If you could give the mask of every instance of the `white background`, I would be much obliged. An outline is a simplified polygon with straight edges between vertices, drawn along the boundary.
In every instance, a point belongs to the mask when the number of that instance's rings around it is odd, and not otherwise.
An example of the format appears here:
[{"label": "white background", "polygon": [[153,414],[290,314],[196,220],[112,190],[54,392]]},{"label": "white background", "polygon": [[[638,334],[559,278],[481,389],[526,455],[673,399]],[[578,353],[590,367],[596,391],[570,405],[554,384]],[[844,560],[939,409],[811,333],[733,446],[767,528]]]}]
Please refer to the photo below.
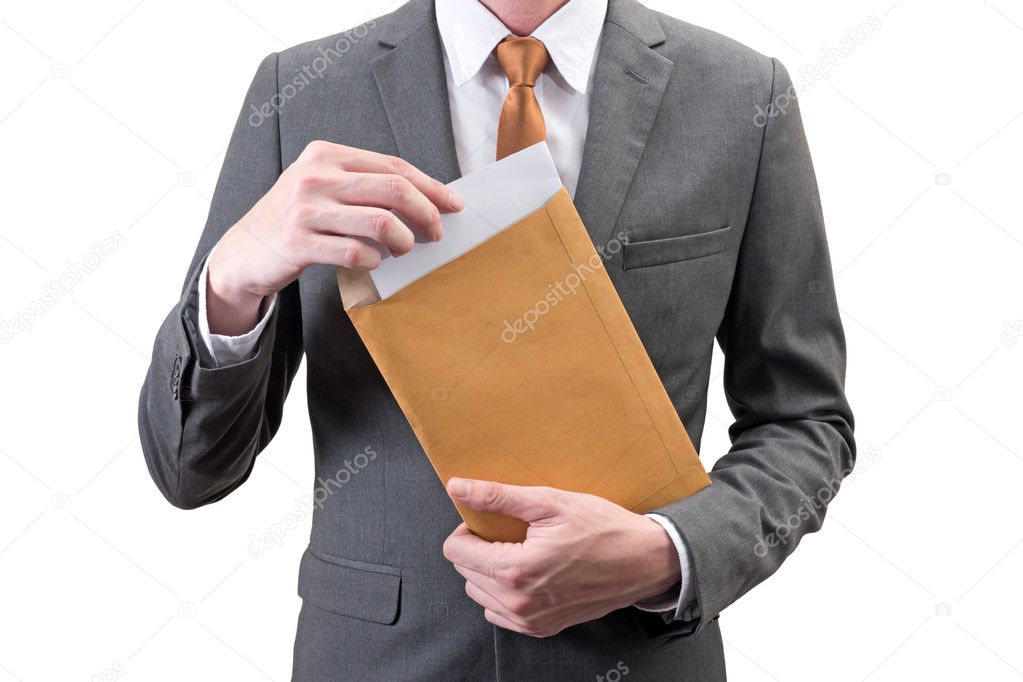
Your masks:
[{"label": "white background", "polygon": [[[178,296],[243,94],[260,59],[271,51],[350,27],[389,9],[387,0],[355,2],[211,0],[70,2],[0,4],[0,320],[14,319],[40,299],[44,286],[109,238],[123,241],[54,303],[30,314],[32,327],[0,346],[0,680],[287,680],[299,601],[295,593],[297,562],[309,534],[304,520],[258,558],[249,555],[251,536],[291,525],[299,498],[312,490],[311,443],[300,372],[282,429],[245,486],[221,503],[191,513],[172,509],[149,480],[136,433],[136,402],[153,335]],[[649,5],[729,35],[783,61],[794,76],[823,58],[831,73],[801,93],[804,118],[818,173],[849,344],[848,391],[857,418],[860,464],[828,515],[823,532],[809,538],[778,574],[723,613],[722,623],[732,680],[1016,679],[1022,677],[1023,521],[1018,500],[1023,471],[1019,387],[1023,366],[1023,227],[1019,211],[1023,180],[1023,6],[1010,0],[919,0],[687,2],[652,0]],[[721,394],[719,361],[703,450],[708,465],[727,448],[728,412]],[[844,38],[874,16],[879,26],[868,39],[836,57]]]}]

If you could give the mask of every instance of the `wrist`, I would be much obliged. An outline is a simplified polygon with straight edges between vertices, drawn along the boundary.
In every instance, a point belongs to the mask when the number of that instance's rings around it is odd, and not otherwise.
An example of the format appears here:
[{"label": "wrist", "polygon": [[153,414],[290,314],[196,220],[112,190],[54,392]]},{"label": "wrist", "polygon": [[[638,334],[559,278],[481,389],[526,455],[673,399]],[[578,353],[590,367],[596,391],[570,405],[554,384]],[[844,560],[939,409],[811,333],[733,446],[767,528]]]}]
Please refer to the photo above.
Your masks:
[{"label": "wrist", "polygon": [[264,296],[250,291],[239,285],[237,278],[231,276],[230,270],[217,257],[219,250],[214,252],[207,267],[206,290],[206,313],[210,332],[217,335],[237,336],[251,331],[258,322]]},{"label": "wrist", "polygon": [[673,588],[681,579],[680,555],[671,538],[661,525],[652,519],[644,516],[640,538],[640,550],[639,555],[643,559],[639,562],[644,572],[638,586],[641,593],[634,601],[639,601],[661,595]]}]

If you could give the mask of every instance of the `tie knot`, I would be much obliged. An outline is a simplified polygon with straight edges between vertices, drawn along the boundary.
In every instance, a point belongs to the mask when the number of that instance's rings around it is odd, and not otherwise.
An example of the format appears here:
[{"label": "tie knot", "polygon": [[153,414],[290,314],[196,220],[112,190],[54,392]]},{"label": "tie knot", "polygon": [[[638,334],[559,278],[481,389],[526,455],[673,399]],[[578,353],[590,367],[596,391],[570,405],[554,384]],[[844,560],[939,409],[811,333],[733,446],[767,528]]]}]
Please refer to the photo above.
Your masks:
[{"label": "tie knot", "polygon": [[497,59],[508,78],[510,87],[519,86],[534,86],[538,77],[546,67],[549,61],[549,55],[546,48],[542,42],[532,37],[508,37],[498,44],[494,52]]}]

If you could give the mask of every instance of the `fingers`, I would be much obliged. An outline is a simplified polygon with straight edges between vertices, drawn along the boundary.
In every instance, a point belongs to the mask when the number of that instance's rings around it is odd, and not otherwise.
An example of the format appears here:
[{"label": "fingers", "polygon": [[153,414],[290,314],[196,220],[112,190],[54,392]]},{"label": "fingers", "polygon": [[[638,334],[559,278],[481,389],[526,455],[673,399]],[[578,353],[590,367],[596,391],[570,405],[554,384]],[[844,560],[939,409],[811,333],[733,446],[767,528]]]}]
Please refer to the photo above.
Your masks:
[{"label": "fingers", "polygon": [[506,618],[511,619],[512,615],[507,609],[503,603],[491,594],[471,581],[467,581],[465,585],[465,592],[471,599],[481,606],[497,613]]},{"label": "fingers", "polygon": [[301,248],[301,257],[309,264],[325,264],[361,270],[372,270],[379,265],[381,258],[380,252],[378,248],[357,238],[313,233],[307,236]]},{"label": "fingers", "polygon": [[472,534],[463,522],[446,540],[443,547],[444,555],[452,564],[456,571],[466,580],[465,593],[483,608],[488,621],[503,628],[536,637],[548,637],[560,631],[554,610],[557,603],[548,590],[537,586],[535,576],[527,569],[530,564],[523,545],[515,543],[489,543]]},{"label": "fingers", "polygon": [[463,522],[449,535],[448,540],[455,538],[466,536],[472,537],[476,537],[468,527],[466,523]]},{"label": "fingers", "polygon": [[340,154],[340,164],[343,169],[350,172],[356,172],[397,175],[406,179],[440,210],[447,212],[456,212],[464,209],[464,203],[460,197],[444,184],[436,180],[406,161],[397,157],[351,148],[345,148]]},{"label": "fingers", "polygon": [[452,563],[453,568],[469,582],[470,582],[492,595],[499,595],[506,589],[504,585],[488,575],[468,567],[456,563]]},{"label": "fingers", "polygon": [[462,566],[484,574],[490,575],[500,566],[509,564],[514,554],[522,546],[516,544],[487,542],[469,531],[465,524],[461,524],[446,540],[443,546],[443,554],[447,560],[458,566]]},{"label": "fingers", "polygon": [[333,193],[335,199],[350,206],[363,206],[397,210],[422,234],[433,240],[439,239],[442,234],[439,209],[420,190],[407,179],[401,175],[357,172],[346,172]]},{"label": "fingers", "polygon": [[412,232],[405,223],[391,212],[385,209],[366,206],[335,206],[326,207],[309,220],[309,227],[312,231],[334,236],[360,237],[374,241],[388,248],[392,255],[400,255],[409,252],[414,244],[415,238]]},{"label": "fingers", "polygon": [[484,609],[484,615],[485,619],[492,624],[507,630],[524,634],[523,629],[515,623],[506,617],[490,609]]},{"label": "fingers", "polygon": [[489,609],[484,609],[484,615],[485,619],[492,624],[505,629],[535,638],[546,638],[557,634],[560,630],[556,628],[537,626],[521,625],[502,615]]},{"label": "fingers", "polygon": [[494,482],[455,478],[448,480],[447,491],[454,501],[473,510],[493,512],[521,519],[531,524],[553,518],[558,514],[557,500],[553,488],[518,486]]},{"label": "fingers", "polygon": [[[314,165],[330,165],[350,173],[375,174],[400,177],[406,181],[439,210],[447,212],[457,212],[464,208],[464,201],[447,186],[400,158],[322,141],[313,141],[303,150],[302,159]],[[439,239],[442,235],[439,220],[422,225],[426,238],[433,240]],[[386,208],[396,208],[391,205],[385,205]]]},{"label": "fingers", "polygon": [[489,622],[506,629],[536,637],[547,637],[557,632],[547,621],[552,620],[541,611],[534,609],[529,600],[521,596],[508,595],[502,599],[471,581],[466,581],[465,593],[475,602],[484,608],[485,616]]}]

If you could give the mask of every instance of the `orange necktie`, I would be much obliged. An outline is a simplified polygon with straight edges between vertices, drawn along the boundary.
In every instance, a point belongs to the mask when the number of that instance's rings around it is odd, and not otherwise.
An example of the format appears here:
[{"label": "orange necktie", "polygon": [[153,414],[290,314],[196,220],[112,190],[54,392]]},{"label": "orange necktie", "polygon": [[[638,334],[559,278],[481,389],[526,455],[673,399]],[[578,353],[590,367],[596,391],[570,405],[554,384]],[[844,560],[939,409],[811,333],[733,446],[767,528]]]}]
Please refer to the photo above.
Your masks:
[{"label": "orange necktie", "polygon": [[508,37],[498,44],[493,52],[509,80],[509,91],[501,112],[498,130],[496,159],[500,159],[546,139],[546,129],[542,112],[534,91],[536,80],[549,62],[549,55],[542,41],[529,37]]}]

